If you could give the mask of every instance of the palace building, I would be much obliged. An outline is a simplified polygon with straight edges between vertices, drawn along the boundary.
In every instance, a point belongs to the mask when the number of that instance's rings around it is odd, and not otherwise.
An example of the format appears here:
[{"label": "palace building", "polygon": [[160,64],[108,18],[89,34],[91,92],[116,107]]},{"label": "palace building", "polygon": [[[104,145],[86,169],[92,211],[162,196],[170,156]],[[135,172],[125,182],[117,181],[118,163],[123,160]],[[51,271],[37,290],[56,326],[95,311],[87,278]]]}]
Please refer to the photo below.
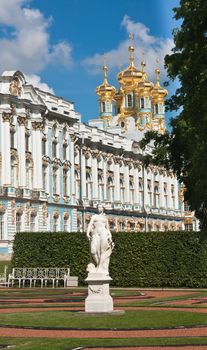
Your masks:
[{"label": "palace building", "polygon": [[82,123],[80,114],[75,111],[73,102],[43,91],[27,83],[22,72],[5,71],[0,77],[0,247],[0,258],[8,258],[12,251],[12,245],[16,232],[23,231],[69,231],[84,231],[99,202],[103,203],[108,216],[111,230],[116,232],[123,231],[163,231],[184,229],[184,219],[183,206],[179,198],[179,186],[176,176],[162,167],[150,166],[146,168],[143,164],[143,157],[152,150],[153,145],[149,146],[145,152],[140,149],[139,142],[147,130],[156,130],[162,134],[166,129],[165,118],[164,101],[167,91],[160,85],[158,67],[156,71],[156,80],[154,84],[148,80],[144,60],[139,71],[134,62],[134,49],[132,41],[129,47],[129,66],[118,74],[118,90],[107,82],[107,65],[103,66],[104,74],[103,82],[96,90],[99,101],[99,116],[89,121],[88,125]]}]

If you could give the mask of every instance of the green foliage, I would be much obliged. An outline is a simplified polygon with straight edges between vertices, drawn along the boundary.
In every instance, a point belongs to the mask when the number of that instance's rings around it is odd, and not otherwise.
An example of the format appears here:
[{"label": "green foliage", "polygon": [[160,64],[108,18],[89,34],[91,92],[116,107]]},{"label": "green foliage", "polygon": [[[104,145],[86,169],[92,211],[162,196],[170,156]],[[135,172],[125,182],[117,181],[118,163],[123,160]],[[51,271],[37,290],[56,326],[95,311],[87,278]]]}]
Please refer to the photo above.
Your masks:
[{"label": "green foliage", "polygon": [[[195,288],[207,287],[207,241],[204,233],[182,232],[167,232],[129,233],[123,232],[113,234],[113,239],[115,246],[111,259],[110,268],[110,273],[113,278],[112,285],[119,287],[191,287]],[[15,267],[65,267],[69,266],[71,270],[71,274],[79,277],[79,283],[83,285],[87,275],[86,271],[86,267],[90,260],[89,251],[89,246],[85,234],[81,233],[41,233],[17,233],[15,237],[12,264]]]},{"label": "green foliage", "polygon": [[207,100],[206,96],[207,76],[207,0],[180,0],[179,7],[174,9],[176,19],[182,21],[181,26],[173,31],[175,47],[172,54],[165,57],[165,62],[168,75],[171,80],[177,79],[181,85],[167,102],[167,108],[171,111],[175,111],[175,117],[171,121],[171,133],[163,135],[153,134],[148,134],[145,141],[141,142],[143,147],[149,142],[149,139],[154,139],[155,143],[155,148],[151,162],[173,169],[186,188],[185,199],[189,202],[191,209],[196,211],[196,215],[201,221],[201,225],[203,229],[207,227],[207,137]]}]

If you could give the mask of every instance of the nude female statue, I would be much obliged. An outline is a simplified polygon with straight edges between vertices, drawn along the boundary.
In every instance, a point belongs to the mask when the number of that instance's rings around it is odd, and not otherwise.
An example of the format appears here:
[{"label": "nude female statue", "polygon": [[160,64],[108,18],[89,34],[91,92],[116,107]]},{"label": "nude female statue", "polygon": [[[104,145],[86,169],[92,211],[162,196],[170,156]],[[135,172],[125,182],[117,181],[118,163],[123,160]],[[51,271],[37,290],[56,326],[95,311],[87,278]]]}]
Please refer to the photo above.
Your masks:
[{"label": "nude female statue", "polygon": [[92,258],[95,263],[88,264],[88,272],[99,272],[109,274],[109,264],[110,256],[112,252],[114,245],[109,227],[108,221],[104,212],[103,204],[99,204],[97,207],[98,214],[93,215],[88,226],[87,231],[87,237],[90,243],[90,250]]}]

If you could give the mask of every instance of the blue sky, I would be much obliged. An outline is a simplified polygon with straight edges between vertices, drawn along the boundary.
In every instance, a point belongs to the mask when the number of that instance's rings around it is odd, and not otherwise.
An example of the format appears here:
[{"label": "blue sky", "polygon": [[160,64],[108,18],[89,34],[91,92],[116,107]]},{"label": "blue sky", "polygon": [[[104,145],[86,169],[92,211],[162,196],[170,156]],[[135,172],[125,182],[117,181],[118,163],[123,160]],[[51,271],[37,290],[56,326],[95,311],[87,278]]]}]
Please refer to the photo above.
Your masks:
[{"label": "blue sky", "polygon": [[[58,95],[75,102],[76,110],[82,114],[82,120],[85,121],[98,115],[98,104],[95,89],[102,81],[102,74],[103,56],[106,52],[109,69],[109,82],[117,86],[116,75],[119,69],[118,65],[126,66],[128,62],[128,52],[129,32],[133,32],[134,36],[135,55],[136,65],[140,65],[142,49],[144,51],[150,79],[154,79],[154,71],[157,57],[160,61],[161,78],[165,80],[165,73],[163,67],[163,56],[170,51],[173,45],[171,31],[177,24],[173,18],[172,8],[178,5],[178,0],[71,0],[1,0],[0,17],[0,43],[1,51],[0,70],[21,69],[27,76],[29,81],[33,82],[37,86],[50,88]],[[42,85],[43,81],[47,86]]]}]

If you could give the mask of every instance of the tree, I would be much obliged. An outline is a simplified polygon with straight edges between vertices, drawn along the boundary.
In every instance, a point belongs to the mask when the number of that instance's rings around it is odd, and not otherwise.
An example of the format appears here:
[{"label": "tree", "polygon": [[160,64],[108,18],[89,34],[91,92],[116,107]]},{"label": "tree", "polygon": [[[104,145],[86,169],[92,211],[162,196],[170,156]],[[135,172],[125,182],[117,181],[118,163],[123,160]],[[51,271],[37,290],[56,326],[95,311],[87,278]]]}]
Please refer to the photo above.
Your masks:
[{"label": "tree", "polygon": [[179,7],[173,9],[177,20],[182,20],[181,26],[173,30],[174,42],[175,46],[171,55],[165,56],[165,63],[167,70],[168,77],[172,80],[178,79],[181,85],[176,91],[174,95],[167,101],[166,106],[168,110],[176,112],[176,116],[171,121],[171,133],[167,132],[163,135],[159,135],[154,132],[147,133],[140,146],[144,148],[153,138],[155,147],[150,161],[172,169],[177,175],[179,179],[186,186],[185,199],[189,203],[191,210],[195,210],[197,216],[200,220],[202,228],[207,228],[207,0],[180,0]]}]

